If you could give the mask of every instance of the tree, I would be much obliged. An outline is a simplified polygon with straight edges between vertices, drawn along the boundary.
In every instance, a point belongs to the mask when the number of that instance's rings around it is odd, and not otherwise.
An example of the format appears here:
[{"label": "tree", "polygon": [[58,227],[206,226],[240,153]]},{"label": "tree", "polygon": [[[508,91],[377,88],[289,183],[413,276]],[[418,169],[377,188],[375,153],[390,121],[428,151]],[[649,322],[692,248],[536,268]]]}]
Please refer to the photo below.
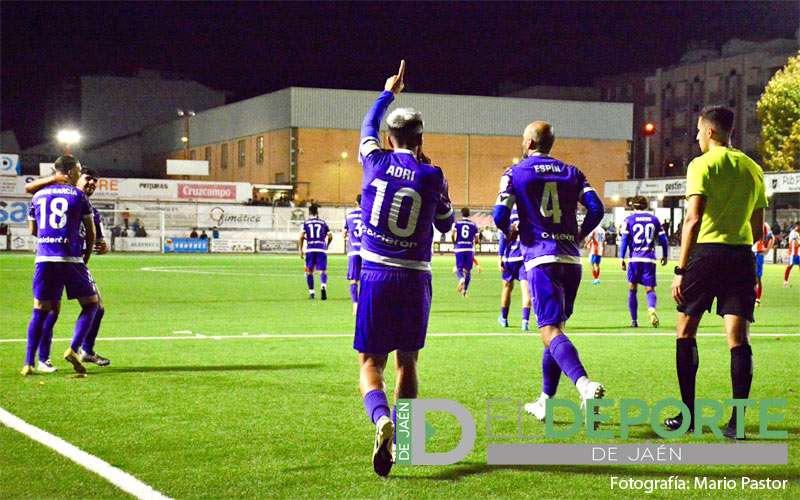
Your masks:
[{"label": "tree", "polygon": [[759,151],[762,156],[766,170],[797,170],[800,166],[800,53],[794,57],[790,58],[786,66],[777,72],[768,83],[757,105],[757,113],[762,126],[761,139],[759,146]]}]

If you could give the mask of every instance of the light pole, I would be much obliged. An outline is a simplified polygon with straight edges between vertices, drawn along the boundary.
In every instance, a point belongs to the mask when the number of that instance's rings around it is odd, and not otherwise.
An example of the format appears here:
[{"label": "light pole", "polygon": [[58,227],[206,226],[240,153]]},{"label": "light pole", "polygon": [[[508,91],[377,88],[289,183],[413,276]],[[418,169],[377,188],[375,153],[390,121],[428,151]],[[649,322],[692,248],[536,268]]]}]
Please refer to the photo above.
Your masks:
[{"label": "light pole", "polygon": [[650,174],[650,142],[651,136],[655,134],[656,130],[655,125],[651,122],[646,122],[643,128],[643,132],[645,136],[645,163],[644,178],[649,180]]},{"label": "light pole", "polygon": [[181,136],[181,141],[184,145],[184,159],[189,159],[190,139],[189,119],[197,114],[193,110],[189,110],[185,111],[181,109],[177,109],[177,116],[183,119],[183,123],[184,133],[182,137]]},{"label": "light pole", "polygon": [[57,142],[58,142],[64,146],[64,154],[72,154],[72,145],[77,144],[81,138],[80,134],[77,130],[73,129],[63,129],[58,131],[56,138]]},{"label": "light pole", "polygon": [[342,203],[341,186],[342,162],[342,161],[347,159],[349,155],[346,151],[340,152],[340,158],[337,163],[338,163],[338,194],[337,203]]}]

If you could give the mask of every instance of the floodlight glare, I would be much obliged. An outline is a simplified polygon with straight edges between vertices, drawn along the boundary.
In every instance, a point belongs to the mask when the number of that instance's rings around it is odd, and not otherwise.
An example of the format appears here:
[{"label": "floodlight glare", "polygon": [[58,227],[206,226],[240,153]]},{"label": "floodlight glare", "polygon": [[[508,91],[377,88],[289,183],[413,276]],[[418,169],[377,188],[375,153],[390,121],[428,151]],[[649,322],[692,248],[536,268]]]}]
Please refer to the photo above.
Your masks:
[{"label": "floodlight glare", "polygon": [[64,129],[59,131],[58,132],[56,138],[58,142],[63,144],[70,145],[75,144],[79,142],[81,137],[79,131],[72,129]]}]

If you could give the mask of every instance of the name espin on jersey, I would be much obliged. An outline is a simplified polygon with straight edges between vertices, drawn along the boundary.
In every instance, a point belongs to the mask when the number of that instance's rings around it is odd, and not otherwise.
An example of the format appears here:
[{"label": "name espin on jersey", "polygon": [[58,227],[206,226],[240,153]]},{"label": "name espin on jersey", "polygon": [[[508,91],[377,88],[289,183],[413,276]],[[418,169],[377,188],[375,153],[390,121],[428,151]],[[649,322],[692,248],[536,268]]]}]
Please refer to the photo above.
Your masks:
[{"label": "name espin on jersey", "polygon": [[406,168],[390,165],[386,171],[386,175],[390,175],[403,180],[414,181],[416,172]]},{"label": "name espin on jersey", "polygon": [[535,172],[540,173],[550,173],[548,172],[557,173],[561,173],[563,170],[563,166],[556,164],[548,164],[538,165],[538,164],[534,166]]}]

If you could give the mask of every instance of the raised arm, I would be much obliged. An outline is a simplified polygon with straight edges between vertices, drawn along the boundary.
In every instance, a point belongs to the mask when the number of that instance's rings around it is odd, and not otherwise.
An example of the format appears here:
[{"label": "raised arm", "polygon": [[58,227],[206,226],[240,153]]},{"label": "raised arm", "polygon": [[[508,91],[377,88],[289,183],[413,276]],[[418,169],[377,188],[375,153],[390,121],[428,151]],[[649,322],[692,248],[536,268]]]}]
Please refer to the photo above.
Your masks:
[{"label": "raised arm", "polygon": [[30,194],[34,194],[41,189],[52,184],[67,184],[69,181],[69,177],[62,173],[57,172],[52,175],[33,180],[33,181],[26,183],[25,188],[26,193]]},{"label": "raised arm", "polygon": [[389,106],[394,100],[395,96],[401,92],[404,86],[405,61],[402,60],[397,74],[392,76],[387,79],[384,90],[370,109],[365,116],[361,128],[361,137],[359,151],[361,157],[365,157],[372,152],[380,149],[379,129],[381,120]]}]

